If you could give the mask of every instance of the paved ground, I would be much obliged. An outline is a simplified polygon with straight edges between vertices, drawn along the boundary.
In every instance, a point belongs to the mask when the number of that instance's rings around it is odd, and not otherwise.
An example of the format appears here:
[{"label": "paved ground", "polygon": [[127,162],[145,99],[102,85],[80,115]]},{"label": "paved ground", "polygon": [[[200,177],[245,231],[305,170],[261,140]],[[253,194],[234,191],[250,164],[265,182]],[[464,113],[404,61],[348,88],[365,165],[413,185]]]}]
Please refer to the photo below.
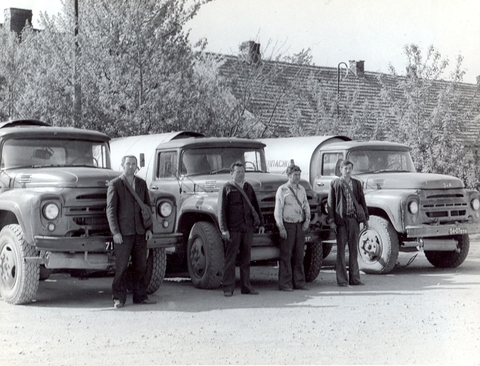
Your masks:
[{"label": "paved ground", "polygon": [[[311,290],[286,293],[277,290],[277,269],[273,267],[252,267],[252,282],[260,292],[259,296],[241,295],[238,289],[233,297],[225,299],[221,290],[197,290],[184,278],[171,278],[165,281],[160,290],[150,297],[158,301],[155,305],[131,305],[131,297],[125,308],[118,310],[112,308],[110,297],[111,277],[80,280],[64,274],[54,275],[47,281],[41,283],[36,302],[26,306],[12,306],[0,301],[0,365],[60,365],[247,364],[415,364],[480,365],[480,242],[475,240],[465,263],[457,269],[442,270],[431,267],[421,252],[408,267],[396,269],[389,275],[363,275],[366,286],[343,288],[336,287],[331,255],[318,279],[310,284]],[[414,254],[401,254],[400,264],[404,266]]]}]

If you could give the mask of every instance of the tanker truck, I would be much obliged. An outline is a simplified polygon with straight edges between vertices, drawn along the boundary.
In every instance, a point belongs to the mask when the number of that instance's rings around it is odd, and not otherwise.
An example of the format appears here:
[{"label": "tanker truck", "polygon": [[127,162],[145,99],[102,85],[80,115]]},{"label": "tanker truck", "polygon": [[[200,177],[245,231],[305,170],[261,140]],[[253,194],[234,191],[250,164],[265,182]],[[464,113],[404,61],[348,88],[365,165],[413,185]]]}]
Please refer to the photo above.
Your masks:
[{"label": "tanker truck", "polygon": [[[478,191],[466,189],[462,181],[455,177],[437,174],[417,173],[410,154],[410,148],[403,144],[381,141],[354,141],[344,136],[311,136],[259,140],[266,144],[265,151],[269,171],[279,173],[284,171],[291,158],[302,168],[303,178],[309,181],[319,196],[322,209],[322,222],[326,224],[327,209],[326,202],[331,181],[340,175],[339,163],[346,158],[354,163],[353,176],[362,182],[370,216],[368,229],[360,232],[358,243],[359,263],[361,269],[367,273],[389,273],[396,265],[399,252],[423,251],[428,261],[434,266],[440,268],[452,268],[461,265],[467,257],[470,245],[469,234],[480,233],[480,196]],[[336,241],[331,232],[327,238],[322,238],[326,244]]]},{"label": "tanker truck", "polygon": [[[175,196],[176,223],[174,233],[170,236],[175,243],[175,250],[168,250],[167,267],[169,271],[183,271],[187,269],[193,285],[198,288],[219,288],[223,276],[224,256],[223,245],[218,222],[218,197],[220,188],[231,179],[230,165],[237,161],[243,162],[246,168],[246,180],[252,185],[256,193],[265,223],[265,234],[255,233],[251,255],[252,261],[261,264],[277,260],[279,256],[279,236],[274,217],[275,195],[278,187],[287,181],[287,176],[268,173],[263,149],[265,145],[258,141],[246,139],[205,137],[200,134],[192,132],[173,132],[169,133],[126,137],[113,140],[111,144],[112,159],[115,163],[114,169],[120,169],[121,158],[126,155],[134,155],[139,159],[140,171],[136,174],[145,180],[150,191],[163,190]],[[311,230],[307,233],[304,262],[307,282],[313,281],[319,274],[323,259],[320,236],[320,207],[310,183],[302,179],[301,184],[305,187],[311,209]]]}]

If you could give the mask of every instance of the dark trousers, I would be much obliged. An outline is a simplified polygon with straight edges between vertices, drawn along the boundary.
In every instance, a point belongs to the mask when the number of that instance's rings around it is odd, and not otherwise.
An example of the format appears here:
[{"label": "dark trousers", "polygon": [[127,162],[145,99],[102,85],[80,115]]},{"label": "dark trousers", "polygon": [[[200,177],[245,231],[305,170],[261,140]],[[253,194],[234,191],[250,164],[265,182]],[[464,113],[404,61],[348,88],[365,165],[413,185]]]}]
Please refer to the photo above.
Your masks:
[{"label": "dark trousers", "polygon": [[140,302],[148,298],[146,291],[145,279],[147,248],[147,243],[144,235],[123,236],[123,244],[114,244],[114,251],[116,259],[116,265],[115,274],[112,285],[112,289],[113,299],[117,299],[124,303],[126,299],[128,276],[126,272],[130,257],[132,258],[132,279],[133,303]]},{"label": "dark trousers", "polygon": [[302,229],[303,223],[291,223],[283,222],[287,233],[287,239],[280,238],[280,249],[279,272],[279,280],[278,284],[280,289],[289,288],[295,288],[305,286],[304,259],[305,234]]},{"label": "dark trousers", "polygon": [[[336,270],[337,283],[341,285],[349,283],[356,283],[360,282],[360,276],[358,262],[358,246],[359,224],[355,218],[345,218],[345,225],[337,225],[337,247]],[[347,276],[346,263],[345,259],[346,253],[345,249],[347,244],[349,249],[349,261],[348,278]]]},{"label": "dark trousers", "polygon": [[240,266],[240,275],[241,291],[246,292],[252,289],[250,282],[250,272],[251,250],[253,239],[253,229],[245,232],[230,232],[230,241],[225,241],[225,264],[223,278],[223,290],[226,292],[233,292],[235,287],[235,265],[238,252],[239,252]]}]

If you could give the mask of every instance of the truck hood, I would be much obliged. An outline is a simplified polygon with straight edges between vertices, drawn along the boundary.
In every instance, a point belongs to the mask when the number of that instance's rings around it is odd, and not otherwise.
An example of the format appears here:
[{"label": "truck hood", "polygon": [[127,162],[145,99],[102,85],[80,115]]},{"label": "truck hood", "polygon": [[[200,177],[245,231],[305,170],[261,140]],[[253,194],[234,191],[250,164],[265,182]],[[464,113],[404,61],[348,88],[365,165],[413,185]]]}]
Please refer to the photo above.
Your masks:
[{"label": "truck hood", "polygon": [[108,181],[120,175],[120,172],[107,169],[103,169],[83,167],[76,167],[62,168],[55,167],[51,168],[23,169],[4,171],[0,173],[2,183],[9,182],[9,186],[28,188],[46,187],[67,188],[74,188],[72,187],[82,188],[105,187]]},{"label": "truck hood", "polygon": [[410,173],[399,172],[395,173],[362,174],[356,175],[356,177],[366,183],[367,189],[442,189],[463,188],[464,186],[463,182],[458,178],[446,175],[419,173]]}]

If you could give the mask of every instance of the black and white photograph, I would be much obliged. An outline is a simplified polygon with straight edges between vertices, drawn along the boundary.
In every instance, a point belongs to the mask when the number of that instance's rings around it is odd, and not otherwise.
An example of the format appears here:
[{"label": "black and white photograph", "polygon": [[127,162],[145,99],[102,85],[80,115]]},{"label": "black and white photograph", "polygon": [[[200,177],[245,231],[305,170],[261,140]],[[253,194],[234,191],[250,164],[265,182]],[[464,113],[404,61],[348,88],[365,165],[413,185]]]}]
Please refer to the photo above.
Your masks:
[{"label": "black and white photograph", "polygon": [[0,364],[5,366],[48,365],[480,365],[480,2],[473,0],[0,0]]}]

